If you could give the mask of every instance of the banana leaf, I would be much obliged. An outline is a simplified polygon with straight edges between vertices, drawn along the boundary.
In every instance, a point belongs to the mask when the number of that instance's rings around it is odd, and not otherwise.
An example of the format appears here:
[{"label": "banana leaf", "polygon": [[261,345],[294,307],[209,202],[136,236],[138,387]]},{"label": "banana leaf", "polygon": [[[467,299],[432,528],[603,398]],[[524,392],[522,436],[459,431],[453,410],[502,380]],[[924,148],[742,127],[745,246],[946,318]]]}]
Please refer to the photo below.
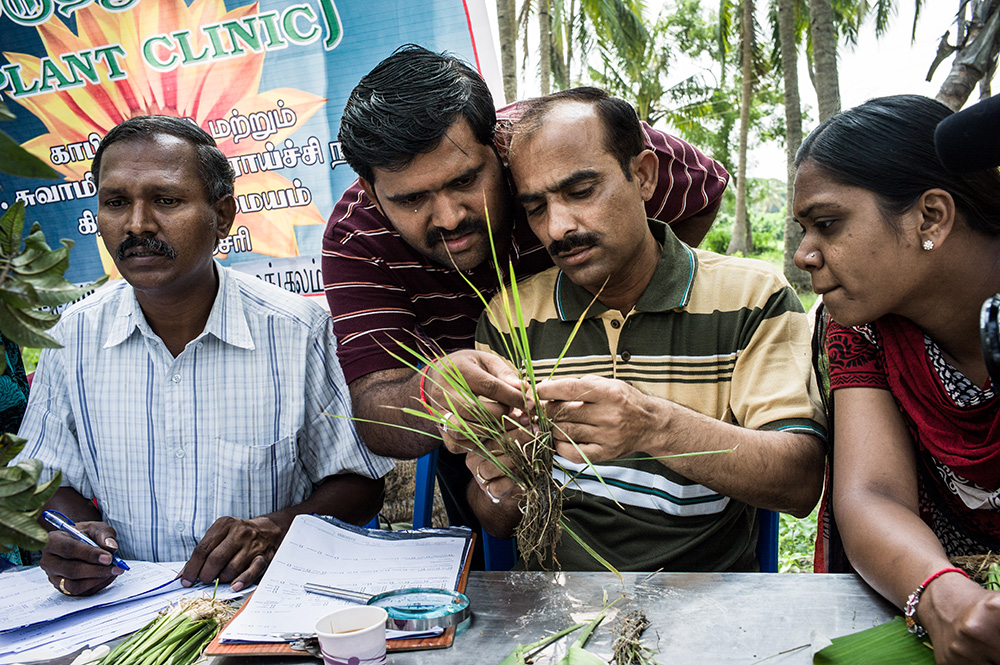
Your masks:
[{"label": "banana leaf", "polygon": [[902,617],[897,617],[890,621],[866,630],[833,639],[831,645],[816,653],[813,660],[814,665],[935,665],[934,653],[929,641],[925,638],[919,638],[909,632]]}]

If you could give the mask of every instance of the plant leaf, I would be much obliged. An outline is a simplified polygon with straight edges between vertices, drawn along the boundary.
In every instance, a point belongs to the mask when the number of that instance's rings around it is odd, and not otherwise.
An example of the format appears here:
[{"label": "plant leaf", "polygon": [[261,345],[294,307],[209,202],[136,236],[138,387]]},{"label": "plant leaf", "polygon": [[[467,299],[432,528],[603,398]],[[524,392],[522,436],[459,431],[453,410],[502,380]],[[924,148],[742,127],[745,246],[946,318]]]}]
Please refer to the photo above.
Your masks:
[{"label": "plant leaf", "polygon": [[57,471],[51,479],[42,485],[30,488],[20,493],[7,498],[0,499],[0,503],[9,509],[30,514],[37,518],[43,506],[59,488],[61,483],[61,471]]},{"label": "plant leaf", "polygon": [[[52,348],[61,346],[56,340],[45,333],[43,328],[34,324],[27,315],[23,314],[21,310],[12,307],[6,302],[0,302],[0,330],[3,330],[4,335],[23,347],[42,348]],[[29,320],[22,322],[22,317]]]},{"label": "plant leaf", "polygon": [[29,550],[37,551],[43,548],[48,539],[48,534],[37,521],[37,515],[33,516],[29,513],[24,513],[11,510],[0,503],[0,543],[17,546]]},{"label": "plant leaf", "polygon": [[498,665],[522,665],[529,662],[529,659],[532,654],[542,649],[549,644],[568,634],[574,632],[585,625],[581,623],[578,623],[528,645],[519,645],[512,650]]},{"label": "plant leaf", "polygon": [[[15,466],[0,468],[0,501],[6,506],[11,498],[28,490],[34,491],[41,465],[35,460],[27,460]],[[27,466],[26,462],[36,462],[37,466],[33,469]]]},{"label": "plant leaf", "polygon": [[875,663],[882,665],[935,665],[934,653],[927,640],[919,638],[909,632],[902,617],[897,617],[890,621],[866,630],[833,639],[832,644],[816,653],[813,660],[814,665],[868,665]]},{"label": "plant leaf", "polygon": [[564,520],[559,520],[564,531],[567,533],[597,561],[603,565],[608,570],[616,575],[620,580],[623,579],[621,573],[608,561],[595,551],[576,534],[571,528],[567,526]]},{"label": "plant leaf", "polygon": [[606,665],[603,659],[590,652],[586,651],[584,647],[591,634],[603,620],[614,605],[625,597],[621,595],[619,598],[604,607],[598,615],[587,624],[563,658],[556,665]]},{"label": "plant leaf", "polygon": [[0,120],[5,121],[9,121],[16,120],[16,116],[12,113],[10,111],[5,102],[0,97]]},{"label": "plant leaf", "polygon": [[0,438],[0,466],[5,467],[23,448],[28,440],[9,433],[4,433]]},{"label": "plant leaf", "polygon": [[26,150],[4,132],[0,130],[0,161],[3,165],[3,172],[13,175],[24,177],[52,179],[62,179],[62,175],[50,166]]},{"label": "plant leaf", "polygon": [[0,252],[6,257],[11,257],[15,255],[21,244],[21,236],[23,232],[24,219],[25,215],[25,204],[21,201],[17,201],[0,219]]}]

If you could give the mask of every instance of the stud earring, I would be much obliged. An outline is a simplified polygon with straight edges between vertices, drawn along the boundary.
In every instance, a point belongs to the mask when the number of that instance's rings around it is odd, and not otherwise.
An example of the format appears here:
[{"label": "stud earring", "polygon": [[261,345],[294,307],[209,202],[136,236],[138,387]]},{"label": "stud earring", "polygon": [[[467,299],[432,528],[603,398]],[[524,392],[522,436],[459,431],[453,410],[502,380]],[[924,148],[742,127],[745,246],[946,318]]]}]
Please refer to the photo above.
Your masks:
[{"label": "stud earring", "polygon": [[934,243],[931,239],[926,239],[922,244],[922,249],[926,251],[930,251],[934,249]]}]

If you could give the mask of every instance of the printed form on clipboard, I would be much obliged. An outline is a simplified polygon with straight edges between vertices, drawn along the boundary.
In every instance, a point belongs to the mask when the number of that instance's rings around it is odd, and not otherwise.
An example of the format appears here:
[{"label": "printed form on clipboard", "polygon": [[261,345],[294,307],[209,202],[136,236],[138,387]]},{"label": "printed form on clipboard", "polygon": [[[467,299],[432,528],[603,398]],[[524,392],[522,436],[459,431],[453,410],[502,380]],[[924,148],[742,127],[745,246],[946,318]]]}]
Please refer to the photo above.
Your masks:
[{"label": "printed form on clipboard", "polygon": [[[471,550],[472,534],[468,528],[426,529],[415,531],[378,531],[352,526],[330,517],[313,515],[301,515],[296,517],[257,588],[236,617],[223,629],[218,638],[218,644],[292,642],[303,633],[312,633],[316,620],[338,608],[351,605],[353,601],[306,592],[302,586],[308,582],[374,595],[401,588],[424,587],[459,590]],[[389,630],[387,636],[390,640],[427,636],[429,632],[411,633]],[[440,629],[429,634],[441,634]]]}]

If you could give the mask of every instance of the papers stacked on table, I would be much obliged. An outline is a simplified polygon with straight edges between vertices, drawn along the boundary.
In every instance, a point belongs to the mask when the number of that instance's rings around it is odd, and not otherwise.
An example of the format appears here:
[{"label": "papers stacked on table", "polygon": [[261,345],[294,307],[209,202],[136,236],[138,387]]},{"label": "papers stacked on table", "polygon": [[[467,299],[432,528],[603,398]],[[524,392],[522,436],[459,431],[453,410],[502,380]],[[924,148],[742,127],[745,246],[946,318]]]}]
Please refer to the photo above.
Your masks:
[{"label": "papers stacked on table", "polygon": [[[316,621],[337,608],[350,605],[352,601],[305,592],[303,586],[307,582],[373,595],[392,590],[414,587],[424,587],[456,590],[471,546],[471,533],[467,528],[433,529],[394,532],[360,529],[331,518],[312,515],[299,515],[295,519],[256,590],[243,609],[223,630],[219,637],[221,643],[294,641],[299,634],[313,632]],[[412,638],[415,634],[389,630],[388,638]]]},{"label": "papers stacked on table", "polygon": [[[211,595],[213,588],[205,586],[183,587],[176,578],[185,563],[157,563],[129,561],[131,569],[123,573],[107,588],[92,596],[84,597],[65,596],[53,587],[42,570],[38,567],[0,573],[0,665],[61,657],[73,653],[86,646],[96,646],[140,629],[167,605],[188,597]],[[216,597],[221,599],[235,597],[246,592],[224,594],[221,587]]]}]

